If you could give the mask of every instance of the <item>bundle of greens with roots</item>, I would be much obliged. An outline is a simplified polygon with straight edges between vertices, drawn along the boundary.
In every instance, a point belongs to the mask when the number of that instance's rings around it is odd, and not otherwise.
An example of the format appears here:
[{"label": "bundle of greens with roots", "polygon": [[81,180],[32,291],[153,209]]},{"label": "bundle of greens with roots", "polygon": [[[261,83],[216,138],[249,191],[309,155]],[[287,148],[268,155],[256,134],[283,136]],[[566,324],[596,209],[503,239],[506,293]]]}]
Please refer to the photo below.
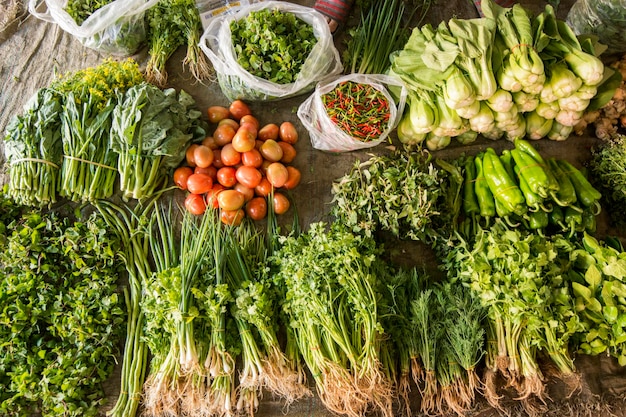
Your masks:
[{"label": "bundle of greens with roots", "polygon": [[168,77],[166,66],[167,62],[180,46],[187,44],[187,49],[183,64],[188,67],[193,77],[198,81],[207,80],[212,74],[212,68],[199,46],[202,27],[198,10],[193,0],[162,0],[147,11],[148,29],[149,60],[146,67],[146,80],[155,85],[162,88],[167,85]]},{"label": "bundle of greens with roots", "polygon": [[[177,415],[198,415],[221,416],[242,413],[253,415],[259,405],[261,393],[265,390],[289,403],[309,394],[302,371],[283,352],[279,343],[274,292],[266,272],[266,241],[251,222],[244,222],[237,227],[226,226],[220,221],[217,210],[209,210],[199,218],[185,211],[182,215],[182,226],[178,236],[171,207],[162,207],[153,217],[151,246],[157,271],[147,286],[143,306],[146,316],[146,339],[152,353],[151,372],[145,384],[145,407],[148,414],[156,416]],[[162,338],[164,330],[170,338]]]},{"label": "bundle of greens with roots", "polygon": [[[560,234],[547,237],[518,228],[510,229],[501,221],[488,228],[479,230],[472,242],[460,238],[450,249],[445,260],[445,267],[452,282],[462,283],[469,288],[487,310],[486,329],[488,341],[485,358],[484,395],[492,406],[501,408],[500,395],[497,386],[513,388],[517,398],[527,410],[534,412],[541,410],[546,397],[544,375],[539,366],[539,354],[548,357],[557,370],[556,374],[574,390],[581,384],[568,350],[570,338],[582,329],[574,304],[575,298],[567,281],[567,272],[571,265],[569,256],[574,244]],[[505,384],[499,384],[497,378],[501,378]]]},{"label": "bundle of greens with roots", "polygon": [[335,223],[329,227],[324,223],[313,223],[307,232],[280,238],[280,245],[272,256],[275,282],[282,291],[283,309],[290,326],[290,337],[294,337],[300,353],[314,380],[321,401],[331,412],[352,417],[359,417],[374,410],[385,416],[393,415],[393,384],[383,366],[382,358],[386,356],[386,336],[380,322],[378,287],[388,268],[379,258],[379,250],[373,240],[355,235]]}]

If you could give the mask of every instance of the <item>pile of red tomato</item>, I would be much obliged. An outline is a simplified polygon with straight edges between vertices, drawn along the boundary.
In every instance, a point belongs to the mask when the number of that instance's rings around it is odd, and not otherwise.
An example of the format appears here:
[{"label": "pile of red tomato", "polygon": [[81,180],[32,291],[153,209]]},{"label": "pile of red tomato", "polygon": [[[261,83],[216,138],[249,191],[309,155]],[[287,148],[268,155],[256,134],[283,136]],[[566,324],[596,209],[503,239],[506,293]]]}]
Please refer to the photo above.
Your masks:
[{"label": "pile of red tomato", "polygon": [[291,190],[299,184],[301,177],[300,170],[290,165],[297,153],[294,146],[298,139],[298,134],[293,123],[285,121],[280,124],[271,123],[261,126],[258,119],[252,114],[248,105],[240,100],[234,100],[228,108],[221,106],[212,106],[208,108],[208,121],[216,125],[212,135],[207,137],[200,143],[192,143],[186,151],[186,164],[177,168],[173,175],[174,183],[180,188],[188,191],[184,204],[186,209],[193,214],[202,215],[209,206],[220,210],[221,221],[230,225],[238,225],[246,215],[255,220],[261,220],[267,216],[270,196],[275,214],[283,214],[289,210],[290,202],[283,190]]}]

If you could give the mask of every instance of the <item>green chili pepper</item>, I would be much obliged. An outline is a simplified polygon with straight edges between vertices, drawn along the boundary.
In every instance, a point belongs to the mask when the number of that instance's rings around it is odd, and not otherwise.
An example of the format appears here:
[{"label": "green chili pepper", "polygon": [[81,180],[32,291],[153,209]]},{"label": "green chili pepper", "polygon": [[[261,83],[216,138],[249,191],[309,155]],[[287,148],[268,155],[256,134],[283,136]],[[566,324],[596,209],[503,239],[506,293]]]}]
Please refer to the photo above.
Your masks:
[{"label": "green chili pepper", "polygon": [[474,188],[480,211],[480,215],[488,220],[496,215],[495,207],[495,203],[493,195],[484,176],[482,153],[480,153],[474,158],[474,162],[476,170],[476,179],[474,183]]},{"label": "green chili pepper", "polygon": [[577,202],[576,191],[568,175],[562,169],[556,158],[548,158],[547,162],[550,169],[554,175],[559,186],[559,190],[555,193],[551,193],[551,196],[556,203],[562,206],[570,206]]},{"label": "green chili pepper", "polygon": [[556,178],[552,172],[549,166],[541,155],[528,141],[521,139],[515,139],[515,148],[521,152],[525,153],[534,159],[536,163],[543,167],[546,174],[548,178],[548,182],[547,186],[548,190],[558,191],[559,187],[559,184]]},{"label": "green chili pepper", "polygon": [[463,209],[466,216],[473,216],[480,213],[480,209],[474,188],[474,184],[476,180],[476,168],[472,158],[468,158],[464,166],[465,170],[464,175]]},{"label": "green chili pepper", "polygon": [[516,179],[516,175],[514,171],[514,162],[512,158],[511,154],[509,150],[503,150],[499,158],[507,172],[512,179]]},{"label": "green chili pepper", "polygon": [[515,165],[514,168],[520,189],[524,196],[527,205],[531,211],[539,211],[537,210],[550,211],[543,206],[544,199],[535,193],[531,190],[523,176],[519,175],[519,166]]},{"label": "green chili pepper", "polygon": [[559,159],[557,161],[562,170],[569,178],[575,189],[578,201],[585,207],[593,207],[597,210],[594,214],[599,214],[600,208],[599,201],[601,197],[601,193],[592,186],[580,170],[579,170],[566,160]]},{"label": "green chili pepper", "polygon": [[582,231],[583,223],[583,217],[581,212],[569,206],[564,209],[564,223],[568,226],[570,231],[570,235],[572,235],[577,231]]},{"label": "green chili pepper", "polygon": [[532,191],[544,199],[549,197],[549,178],[545,171],[544,167],[528,154],[517,149],[512,149],[511,154],[516,164],[519,168],[519,175],[524,178]]},{"label": "green chili pepper", "polygon": [[564,213],[562,208],[557,205],[553,205],[549,214],[549,224],[560,228],[564,231],[568,229],[564,222]]},{"label": "green chili pepper", "polygon": [[596,217],[590,209],[587,209],[582,212],[582,229],[588,233],[595,233],[597,229],[597,226]]},{"label": "green chili pepper", "polygon": [[541,230],[546,228],[549,224],[549,213],[543,210],[539,210],[537,211],[528,213],[528,224],[531,230]]},{"label": "green chili pepper", "polygon": [[509,212],[521,215],[528,209],[523,195],[517,183],[510,177],[499,158],[494,152],[485,152],[483,159],[483,172],[493,196],[502,203]]}]

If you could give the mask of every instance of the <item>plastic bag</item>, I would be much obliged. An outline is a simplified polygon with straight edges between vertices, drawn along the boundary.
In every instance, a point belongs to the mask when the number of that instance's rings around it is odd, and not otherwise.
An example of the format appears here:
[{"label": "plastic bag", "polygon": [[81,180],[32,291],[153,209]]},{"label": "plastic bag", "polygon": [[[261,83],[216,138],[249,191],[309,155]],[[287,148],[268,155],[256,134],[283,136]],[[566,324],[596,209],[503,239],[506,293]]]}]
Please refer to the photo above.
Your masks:
[{"label": "plastic bag", "polygon": [[[130,55],[136,52],[146,40],[146,23],[144,18],[146,10],[158,3],[158,0],[116,0],[95,11],[80,25],[64,10],[67,4],[67,0],[29,0],[29,12],[39,19],[56,24],[75,37],[86,47],[108,54],[122,56]],[[37,11],[39,4],[45,5],[46,10],[42,12]]]},{"label": "plastic bag", "polygon": [[[338,50],[334,47],[334,41],[324,17],[318,12],[311,8],[286,2],[268,1],[242,7],[233,14],[219,15],[210,21],[200,40],[200,46],[212,63],[216,73],[223,94],[231,100],[239,99],[251,101],[265,101],[288,98],[311,91],[317,82],[328,76],[340,74],[343,70]],[[295,82],[284,84],[275,83],[253,75],[238,64],[236,54],[232,43],[230,25],[230,21],[244,19],[249,13],[266,8],[277,9],[283,12],[289,12],[312,26],[317,42],[304,62]]]},{"label": "plastic bag", "polygon": [[[407,89],[398,79],[389,76],[376,74],[349,74],[330,81],[319,83],[312,95],[299,106],[297,114],[302,123],[308,131],[312,145],[315,149],[334,152],[343,152],[374,147],[384,141],[399,122],[403,113],[407,95]],[[348,81],[370,85],[383,93],[390,105],[390,116],[388,126],[376,140],[364,142],[347,134],[331,120],[322,101],[322,96],[331,91],[339,84]],[[393,86],[395,91],[399,90],[399,96],[397,104],[386,86]]]},{"label": "plastic bag", "polygon": [[577,0],[572,6],[569,11],[566,20],[567,23],[578,36],[583,34],[594,35],[598,37],[599,42],[607,46],[606,54],[610,55],[615,54],[621,54],[626,52],[626,0]]}]

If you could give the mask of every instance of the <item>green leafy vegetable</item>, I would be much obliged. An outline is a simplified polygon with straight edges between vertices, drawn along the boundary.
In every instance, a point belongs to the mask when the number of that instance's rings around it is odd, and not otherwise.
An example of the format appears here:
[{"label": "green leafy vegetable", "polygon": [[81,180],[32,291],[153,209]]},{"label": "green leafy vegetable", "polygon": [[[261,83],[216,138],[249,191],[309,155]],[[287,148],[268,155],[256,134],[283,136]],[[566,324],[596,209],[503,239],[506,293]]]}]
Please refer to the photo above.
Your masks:
[{"label": "green leafy vegetable", "polygon": [[248,16],[239,20],[233,20],[230,27],[231,31],[232,42],[238,62],[244,69],[254,75],[274,83],[281,84],[294,83],[304,63],[317,42],[311,25],[303,21],[292,13],[282,11],[278,9],[272,10],[268,8],[250,12]]}]

